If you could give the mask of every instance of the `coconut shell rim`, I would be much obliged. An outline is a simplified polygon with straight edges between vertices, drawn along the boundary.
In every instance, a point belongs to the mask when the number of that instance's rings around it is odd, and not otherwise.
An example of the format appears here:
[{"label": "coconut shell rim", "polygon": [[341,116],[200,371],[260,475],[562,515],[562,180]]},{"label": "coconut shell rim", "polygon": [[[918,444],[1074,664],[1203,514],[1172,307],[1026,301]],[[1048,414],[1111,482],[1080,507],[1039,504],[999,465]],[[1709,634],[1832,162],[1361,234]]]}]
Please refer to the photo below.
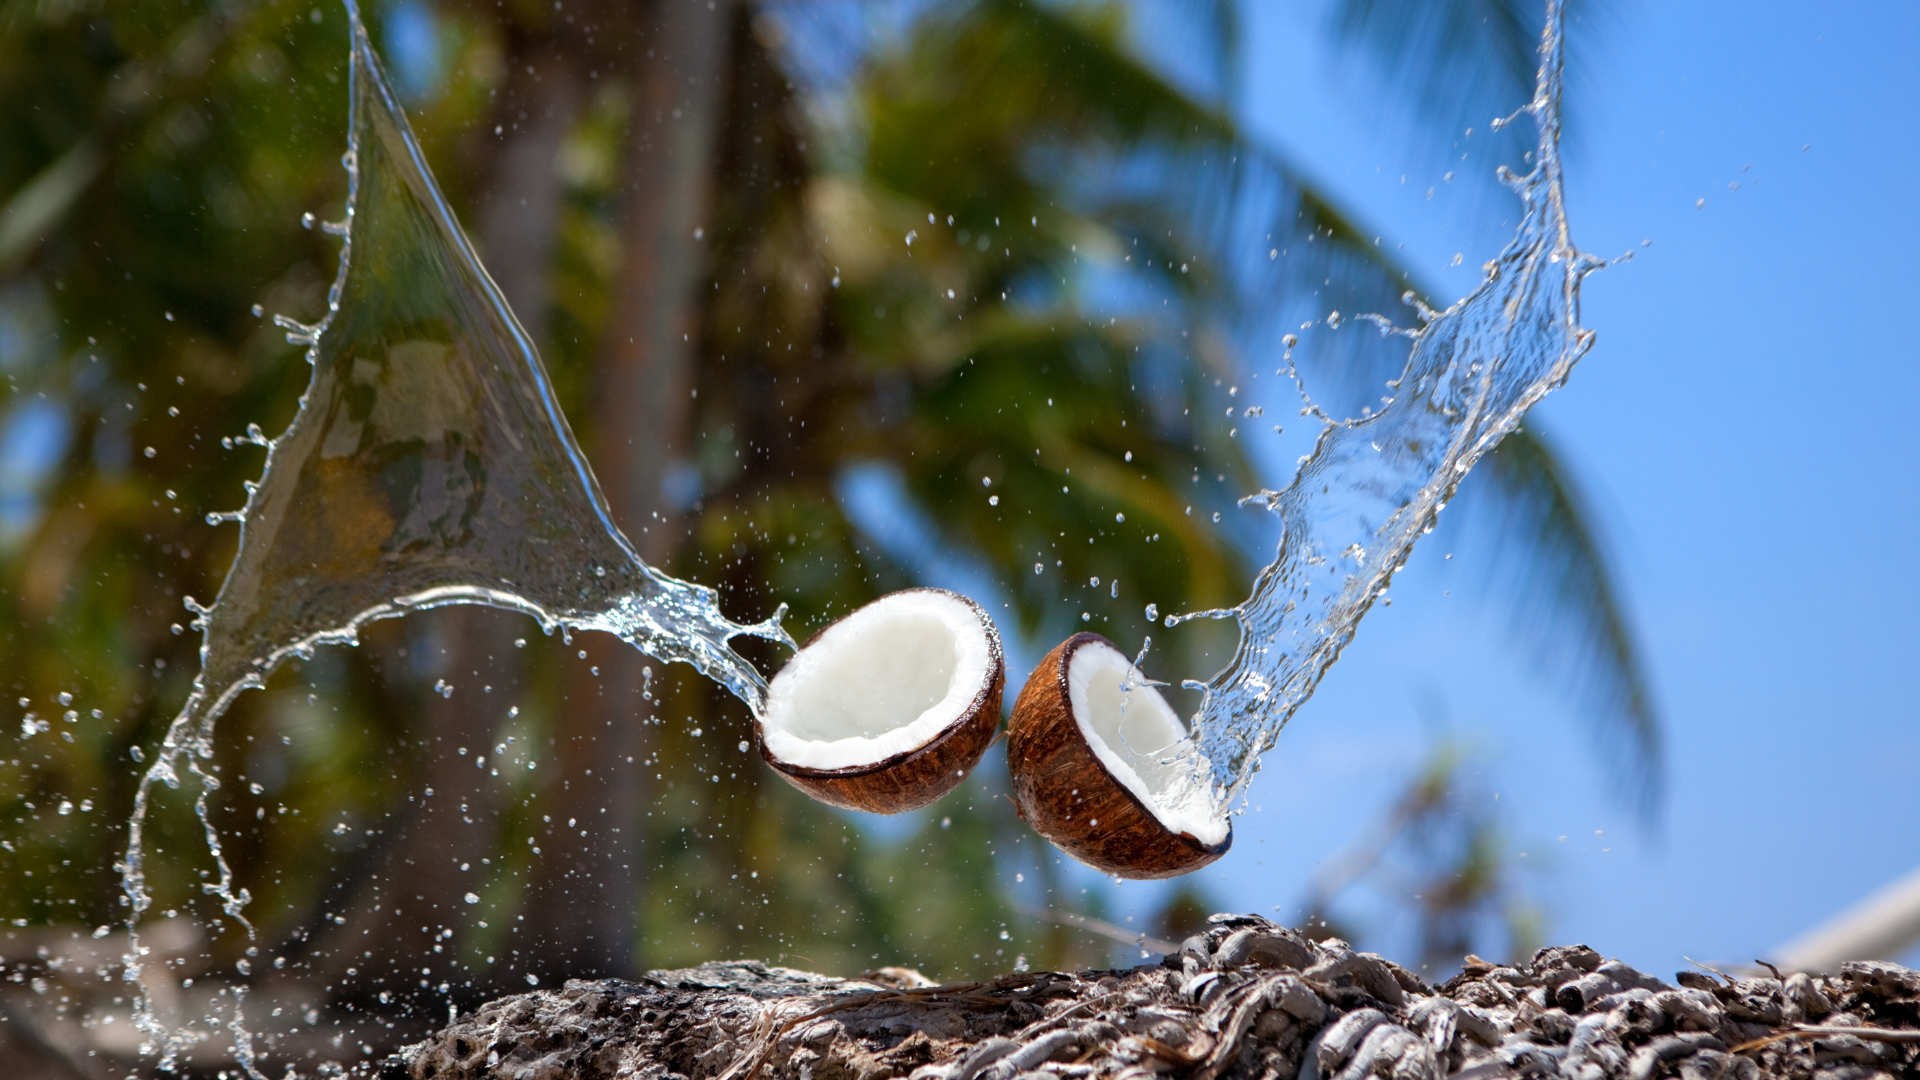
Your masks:
[{"label": "coconut shell rim", "polygon": [[1207,845],[1186,831],[1175,831],[1125,783],[1119,780],[1092,749],[1086,733],[1073,709],[1068,674],[1073,656],[1083,645],[1098,641],[1125,655],[1111,640],[1096,632],[1082,631],[1074,634],[1059,646],[1060,657],[1054,677],[1059,692],[1066,705],[1067,718],[1072,722],[1075,733],[1087,746],[1092,763],[1106,781],[1115,787],[1161,831],[1211,861],[1230,851],[1233,841],[1232,814],[1221,815],[1226,825],[1226,835],[1217,845]]},{"label": "coconut shell rim", "polygon": [[[872,763],[827,769],[794,765],[774,756],[766,745],[763,719],[754,718],[755,732],[762,758],[769,766],[786,775],[813,780],[857,779],[890,770],[907,762],[938,751],[951,739],[978,720],[986,712],[985,705],[1004,694],[1005,666],[1003,645],[996,626],[983,606],[971,598],[952,590],[931,586],[917,586],[888,593],[851,611],[816,631],[796,651],[795,656],[812,645],[830,629],[868,607],[892,597],[910,593],[936,593],[959,600],[971,608],[986,632],[989,644],[989,677],[966,707],[953,721],[920,745]],[[1000,719],[997,708],[990,718],[992,726],[998,727]]]}]

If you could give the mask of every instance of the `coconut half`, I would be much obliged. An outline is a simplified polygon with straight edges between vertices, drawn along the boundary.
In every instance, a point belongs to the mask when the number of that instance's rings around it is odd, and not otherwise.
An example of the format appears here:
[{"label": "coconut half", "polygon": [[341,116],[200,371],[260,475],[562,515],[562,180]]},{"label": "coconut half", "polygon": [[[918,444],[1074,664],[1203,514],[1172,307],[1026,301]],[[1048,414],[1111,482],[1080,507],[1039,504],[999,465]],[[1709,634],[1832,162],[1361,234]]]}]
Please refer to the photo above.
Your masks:
[{"label": "coconut half", "polygon": [[889,593],[831,624],[810,638],[771,682],[765,712],[756,725],[763,759],[789,783],[817,800],[845,809],[897,814],[929,804],[960,784],[992,742],[999,720],[1005,673],[1001,642],[993,621],[976,602],[944,589],[920,588]]},{"label": "coconut half", "polygon": [[1164,878],[1188,873],[1217,859],[1231,847],[1231,819],[1214,811],[1197,787],[1187,783],[1182,764],[1161,760],[1188,732],[1159,692],[1137,675],[1122,689],[1133,664],[1125,654],[1099,634],[1080,633],[1059,645],[1038,665],[1015,702],[1008,733],[1008,759],[1015,803],[1024,820],[1063,851],[1098,870],[1131,878]]}]

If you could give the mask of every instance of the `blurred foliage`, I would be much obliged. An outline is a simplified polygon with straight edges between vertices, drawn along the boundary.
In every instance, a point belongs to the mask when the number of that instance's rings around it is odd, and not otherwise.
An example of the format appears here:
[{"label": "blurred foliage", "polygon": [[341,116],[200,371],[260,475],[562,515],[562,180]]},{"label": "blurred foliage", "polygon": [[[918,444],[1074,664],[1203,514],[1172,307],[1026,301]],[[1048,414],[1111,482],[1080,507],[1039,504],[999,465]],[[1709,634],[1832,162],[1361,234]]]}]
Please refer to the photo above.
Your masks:
[{"label": "blurred foliage", "polygon": [[[812,82],[780,5],[737,10],[708,224],[685,518],[670,570],[721,589],[730,616],[749,621],[787,601],[796,638],[888,589],[957,573],[992,593],[1008,635],[1041,648],[1086,625],[1127,643],[1149,633],[1144,604],[1170,611],[1235,603],[1272,537],[1226,511],[1261,480],[1233,426],[1239,351],[1292,302],[1397,298],[1409,279],[1285,163],[1243,137],[1228,114],[1173,87],[1131,49],[1126,4],[1056,5],[977,0],[927,9],[898,38],[850,49],[843,79]],[[5,0],[0,13],[0,477],[0,675],[25,716],[0,761],[0,915],[15,927],[112,924],[121,916],[117,859],[139,763],[182,701],[198,660],[183,598],[217,593],[236,539],[203,515],[236,507],[262,456],[235,436],[287,425],[308,373],[269,316],[319,317],[338,247],[301,217],[337,218],[344,195],[346,17],[332,5]],[[745,709],[688,671],[654,673],[640,921],[643,965],[751,954],[837,973],[907,962],[940,979],[1004,970],[1020,952],[1038,967],[1104,962],[1107,944],[1011,915],[1014,892],[1065,906],[1057,857],[1014,821],[991,764],[943,804],[869,830],[803,799],[742,752]],[[447,950],[466,968],[456,1001],[512,986],[513,956],[540,945],[510,914],[554,824],[542,806],[565,779],[541,755],[585,651],[512,620],[496,671],[448,669],[445,623],[436,615],[375,626],[358,649],[329,651],[285,671],[223,719],[215,811],[264,943],[306,971],[355,900],[357,875],[408,825],[433,762],[471,754],[500,777],[499,818],[474,822],[494,854],[468,871],[488,923],[449,927]],[[634,106],[632,73],[588,24],[561,35],[594,70],[593,91],[555,163],[565,184],[542,353],[583,442],[619,265],[622,148]],[[545,6],[423,8],[414,0],[369,15],[428,19],[433,71],[408,104],[437,177],[467,222],[486,191],[499,87]],[[1486,519],[1523,505],[1558,592],[1589,632],[1572,650],[1630,691],[1626,775],[1646,775],[1658,732],[1596,539],[1560,466],[1530,442]],[[157,910],[199,911],[199,827],[185,798],[166,792],[150,833]],[[446,702],[495,711],[492,746],[435,746],[422,716]],[[1154,648],[1157,673],[1200,670],[1226,626],[1204,619]],[[228,922],[175,976],[229,969],[248,944]],[[1165,936],[1193,927],[1201,902],[1183,890],[1158,920]],[[1230,4],[1194,16],[1228,63]]]}]

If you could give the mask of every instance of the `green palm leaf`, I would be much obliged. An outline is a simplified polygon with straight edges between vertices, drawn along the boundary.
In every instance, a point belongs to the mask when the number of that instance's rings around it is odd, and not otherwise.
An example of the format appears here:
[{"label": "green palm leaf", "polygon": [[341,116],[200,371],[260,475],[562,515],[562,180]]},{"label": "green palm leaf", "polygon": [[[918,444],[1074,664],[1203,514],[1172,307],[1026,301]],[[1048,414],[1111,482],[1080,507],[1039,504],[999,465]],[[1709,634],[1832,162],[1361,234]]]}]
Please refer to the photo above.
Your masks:
[{"label": "green palm leaf", "polygon": [[[1225,115],[1187,97],[1126,51],[1116,8],[1079,9],[986,0],[931,16],[900,55],[882,60],[864,88],[867,182],[980,231],[1021,216],[1040,221],[984,260],[964,251],[960,278],[974,296],[1028,286],[1028,314],[981,320],[948,343],[948,379],[927,386],[916,414],[922,442],[906,466],[908,488],[953,548],[983,554],[1017,597],[1023,628],[1059,627],[1084,604],[1112,632],[1144,632],[1137,603],[1115,604],[1081,584],[1099,576],[1203,605],[1221,590],[1238,594],[1265,538],[1195,526],[1185,507],[1210,515],[1254,466],[1216,424],[1160,425],[1142,396],[1171,395],[1187,418],[1219,414],[1208,375],[1236,370],[1230,349],[1209,356],[1185,345],[1211,331],[1219,340],[1272,341],[1281,313],[1311,290],[1324,309],[1393,311],[1412,277],[1282,157],[1249,141]],[[1656,806],[1661,788],[1659,724],[1646,673],[1586,503],[1546,441],[1522,431],[1492,459],[1464,506],[1503,553],[1503,593],[1557,672],[1579,672],[1612,783],[1644,810]],[[1535,28],[1521,4],[1495,4],[1479,23],[1461,2],[1411,17],[1356,0],[1341,8],[1341,31],[1405,67],[1406,77],[1459,87],[1459,72],[1479,59],[1485,72],[1453,98],[1484,102],[1527,92]],[[1398,373],[1404,346],[1355,332],[1322,341],[1311,371],[1318,396],[1339,402]],[[1127,322],[1098,327],[1077,279],[1092,238],[1119,253],[1127,273],[1168,303],[1161,326],[1135,304]],[[1140,389],[1154,349],[1178,354],[1153,390]],[[1118,512],[1163,546],[1139,544],[1131,529],[1095,528]],[[978,481],[993,470],[1004,508],[990,508]],[[969,462],[981,476],[958,477],[952,463]],[[931,244],[916,250],[931,260],[952,253]],[[1121,430],[1136,458],[1122,462]]]},{"label": "green palm leaf", "polygon": [[1570,470],[1535,424],[1510,433],[1464,488],[1473,524],[1491,538],[1492,553],[1483,561],[1497,569],[1496,589],[1507,595],[1517,639],[1533,653],[1544,672],[1567,688],[1593,726],[1613,786],[1649,818],[1664,799],[1663,731],[1642,649],[1630,626],[1599,528]]}]

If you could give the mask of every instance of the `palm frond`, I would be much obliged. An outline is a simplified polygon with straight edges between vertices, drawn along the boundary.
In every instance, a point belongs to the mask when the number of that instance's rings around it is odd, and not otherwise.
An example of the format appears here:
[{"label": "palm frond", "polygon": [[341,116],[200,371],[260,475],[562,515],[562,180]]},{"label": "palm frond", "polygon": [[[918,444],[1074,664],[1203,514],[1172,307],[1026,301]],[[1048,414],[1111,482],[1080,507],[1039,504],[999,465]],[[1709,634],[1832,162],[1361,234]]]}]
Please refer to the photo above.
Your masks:
[{"label": "palm frond", "polygon": [[[1186,509],[1217,510],[1229,485],[1195,488],[1188,479],[1249,474],[1253,463],[1219,431],[1193,425],[1218,410],[1206,382],[1243,364],[1193,345],[1208,332],[1257,357],[1300,312],[1400,313],[1402,293],[1421,290],[1391,252],[1282,153],[1246,138],[1230,116],[1183,91],[1130,51],[1114,8],[985,1],[930,11],[896,54],[877,58],[862,84],[866,189],[901,204],[887,230],[897,238],[921,223],[911,262],[953,277],[920,283],[897,267],[855,294],[896,310],[959,281],[961,299],[1012,290],[1030,301],[1021,315],[970,314],[941,342],[917,409],[922,443],[903,465],[907,493],[928,508],[951,549],[978,553],[1003,576],[1029,633],[1059,614],[1065,588],[1098,617],[1137,623],[1139,616],[1077,584],[1116,576],[1160,595],[1230,591],[1269,538],[1196,528]],[[1535,432],[1521,432],[1487,467],[1486,498],[1459,504],[1500,550],[1504,589],[1518,623],[1535,629],[1545,667],[1584,679],[1583,709],[1610,752],[1606,776],[1645,811],[1659,802],[1659,726],[1644,665],[1618,600],[1590,511],[1563,464]],[[1535,17],[1520,0],[1450,0],[1426,14],[1347,0],[1349,30],[1420,77],[1449,81],[1482,60],[1477,93],[1483,102],[1530,88]],[[1404,341],[1357,327],[1317,336],[1302,356],[1317,400],[1335,412],[1357,413],[1405,363]],[[1122,324],[1109,330],[1070,283],[1086,273],[1090,234],[1110,249],[1102,292],[1150,300],[1116,305]],[[1115,536],[1115,512],[1165,539],[1140,548]],[[949,235],[967,227],[995,238],[977,253]],[[1073,497],[1031,520],[1042,494],[1065,486]],[[1141,461],[1128,465],[1111,433],[1124,430]],[[979,480],[990,473],[1005,505],[991,508]],[[1059,399],[1044,417],[1007,405]],[[906,350],[925,368],[926,341]],[[1081,538],[1105,520],[1093,551]]]},{"label": "palm frond", "polygon": [[[1419,4],[1384,0],[1335,0],[1328,10],[1328,28],[1334,40],[1366,58],[1388,91],[1409,106],[1405,116],[1405,134],[1425,141],[1429,151],[1444,151],[1474,129],[1478,140],[1489,137],[1488,120],[1510,114],[1532,98],[1544,8],[1533,0],[1428,0]],[[1578,103],[1595,42],[1601,38],[1610,14],[1609,4],[1575,0],[1567,5],[1566,22],[1568,96],[1562,107],[1566,132],[1578,131]],[[1521,134],[1500,149],[1517,152],[1529,133],[1523,124]]]},{"label": "palm frond", "polygon": [[1130,0],[1123,9],[1126,16],[1126,39],[1130,51],[1145,56],[1153,68],[1192,97],[1226,108],[1242,88],[1240,54],[1242,19],[1240,0]]},{"label": "palm frond", "polygon": [[1528,0],[1435,0],[1417,5],[1383,0],[1339,0],[1329,14],[1337,39],[1368,52],[1396,84],[1426,109],[1444,110],[1461,101],[1511,100],[1521,105],[1532,96],[1540,16],[1539,5]]},{"label": "palm frond", "polygon": [[1606,554],[1607,546],[1573,475],[1534,425],[1510,433],[1463,487],[1476,528],[1491,536],[1493,547],[1484,563],[1513,603],[1513,626],[1517,639],[1531,651],[1540,674],[1565,686],[1591,725],[1613,786],[1648,819],[1656,813],[1665,797],[1662,726],[1645,661],[1629,621]]}]

